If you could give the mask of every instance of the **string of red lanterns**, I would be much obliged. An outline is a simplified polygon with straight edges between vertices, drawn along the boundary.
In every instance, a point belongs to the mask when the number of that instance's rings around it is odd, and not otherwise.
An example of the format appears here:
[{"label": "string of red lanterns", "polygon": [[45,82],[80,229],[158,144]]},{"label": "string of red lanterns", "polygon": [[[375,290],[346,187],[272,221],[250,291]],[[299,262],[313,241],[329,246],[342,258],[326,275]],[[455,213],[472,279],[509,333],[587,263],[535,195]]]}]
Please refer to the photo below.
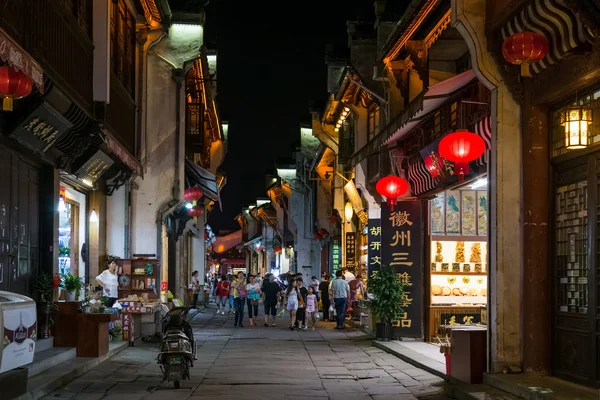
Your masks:
[{"label": "string of red lanterns", "polygon": [[409,183],[404,179],[394,175],[390,175],[380,179],[376,184],[376,190],[380,195],[384,197],[391,211],[393,211],[399,197],[403,195],[408,191],[409,187]]},{"label": "string of red lanterns", "polygon": [[459,178],[460,182],[464,181],[464,176],[469,173],[469,162],[473,161],[482,156],[485,151],[485,143],[479,135],[465,130],[458,130],[445,136],[439,143],[438,148],[440,155],[446,160],[454,162],[454,172]]},{"label": "string of red lanterns", "polygon": [[529,68],[530,64],[540,61],[545,58],[549,50],[549,45],[548,41],[544,35],[535,32],[523,31],[510,36],[502,43],[502,54],[507,61],[513,64],[521,66],[521,76],[530,78],[531,74]]},{"label": "string of red lanterns", "polygon": [[193,206],[193,207],[187,210],[188,217],[189,216],[194,218],[202,216],[204,213],[204,208],[200,206]]},{"label": "string of red lanterns", "polygon": [[187,202],[197,201],[201,199],[203,196],[203,192],[197,187],[190,187],[184,191],[184,200]]},{"label": "string of red lanterns", "polygon": [[30,94],[32,89],[32,82],[30,78],[20,70],[17,71],[10,66],[2,66],[0,69],[0,95],[3,99],[3,111],[13,111],[13,100],[22,98]]}]

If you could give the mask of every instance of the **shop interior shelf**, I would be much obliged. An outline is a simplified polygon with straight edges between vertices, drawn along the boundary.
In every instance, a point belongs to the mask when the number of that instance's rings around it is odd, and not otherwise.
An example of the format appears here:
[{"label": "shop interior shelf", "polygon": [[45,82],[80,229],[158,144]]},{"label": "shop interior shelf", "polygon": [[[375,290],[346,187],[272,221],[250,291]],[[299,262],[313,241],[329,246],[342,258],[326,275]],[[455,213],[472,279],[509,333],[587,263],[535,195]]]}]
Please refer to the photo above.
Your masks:
[{"label": "shop interior shelf", "polygon": [[432,276],[433,275],[459,275],[480,276],[487,276],[487,272],[460,272],[450,271],[446,272],[438,271],[431,271]]},{"label": "shop interior shelf", "polygon": [[130,275],[133,276],[138,276],[142,277],[155,276],[155,274],[140,274],[134,273]]}]

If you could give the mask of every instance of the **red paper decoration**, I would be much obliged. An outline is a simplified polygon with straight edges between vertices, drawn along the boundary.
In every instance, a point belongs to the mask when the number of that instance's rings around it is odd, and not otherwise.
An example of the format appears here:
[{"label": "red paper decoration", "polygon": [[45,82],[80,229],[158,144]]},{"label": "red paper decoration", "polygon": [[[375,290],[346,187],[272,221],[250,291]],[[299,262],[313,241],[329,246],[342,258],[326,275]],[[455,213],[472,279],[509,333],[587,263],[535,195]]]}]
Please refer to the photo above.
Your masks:
[{"label": "red paper decoration", "polygon": [[184,200],[187,202],[197,201],[201,199],[203,195],[202,191],[197,187],[190,187],[184,191]]},{"label": "red paper decoration", "polygon": [[407,192],[409,187],[409,183],[404,179],[393,175],[389,175],[379,180],[376,185],[376,191],[382,196],[386,198],[386,201],[392,211],[397,203],[397,198],[401,196]]},{"label": "red paper decoration", "polygon": [[502,52],[505,59],[512,64],[521,65],[521,76],[530,77],[529,65],[539,61],[546,57],[549,49],[549,43],[545,36],[538,33],[527,31],[523,31],[515,34],[507,38],[503,43],[502,48]]},{"label": "red paper decoration", "polygon": [[464,180],[464,176],[469,173],[469,162],[481,157],[485,151],[485,143],[479,135],[465,130],[459,130],[445,136],[440,142],[438,146],[440,155],[444,158],[455,163],[454,168],[455,174],[458,175],[461,182]]},{"label": "red paper decoration", "polygon": [[20,99],[30,94],[32,89],[32,82],[30,78],[20,70],[18,71],[9,66],[2,66],[0,69],[0,96],[3,97],[3,111],[13,111],[13,99]]},{"label": "red paper decoration", "polygon": [[203,215],[204,214],[204,210],[203,208],[198,206],[195,206],[193,207],[187,211],[187,214],[191,217],[198,217]]}]

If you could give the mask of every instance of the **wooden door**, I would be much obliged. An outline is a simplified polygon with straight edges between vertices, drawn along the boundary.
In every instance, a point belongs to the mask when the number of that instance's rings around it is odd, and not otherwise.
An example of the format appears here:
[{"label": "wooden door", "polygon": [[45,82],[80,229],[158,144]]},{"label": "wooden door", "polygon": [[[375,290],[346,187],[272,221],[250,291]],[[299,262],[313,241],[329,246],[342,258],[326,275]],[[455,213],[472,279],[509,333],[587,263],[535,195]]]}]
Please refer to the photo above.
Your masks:
[{"label": "wooden door", "polygon": [[31,278],[37,274],[39,259],[39,170],[11,150],[0,146],[0,208],[0,289],[27,295],[31,294]]}]

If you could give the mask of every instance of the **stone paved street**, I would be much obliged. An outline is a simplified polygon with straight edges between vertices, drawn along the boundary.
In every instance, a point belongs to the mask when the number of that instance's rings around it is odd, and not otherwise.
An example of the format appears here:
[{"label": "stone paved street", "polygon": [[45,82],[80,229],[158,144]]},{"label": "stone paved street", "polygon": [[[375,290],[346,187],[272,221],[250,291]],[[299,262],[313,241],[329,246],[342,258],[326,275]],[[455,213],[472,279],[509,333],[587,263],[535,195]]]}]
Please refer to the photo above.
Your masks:
[{"label": "stone paved street", "polygon": [[334,331],[330,323],[320,322],[316,331],[290,332],[285,321],[281,320],[277,327],[233,328],[233,316],[214,316],[214,309],[209,308],[197,315],[193,322],[195,336],[198,342],[198,359],[191,373],[191,380],[182,382],[182,389],[176,390],[161,380],[156,362],[156,345],[141,345],[127,349],[44,399],[111,400],[159,400],[210,399],[214,400],[237,399],[313,399],[376,400],[441,399],[442,380],[397,358],[371,346],[371,339],[358,330]]}]

